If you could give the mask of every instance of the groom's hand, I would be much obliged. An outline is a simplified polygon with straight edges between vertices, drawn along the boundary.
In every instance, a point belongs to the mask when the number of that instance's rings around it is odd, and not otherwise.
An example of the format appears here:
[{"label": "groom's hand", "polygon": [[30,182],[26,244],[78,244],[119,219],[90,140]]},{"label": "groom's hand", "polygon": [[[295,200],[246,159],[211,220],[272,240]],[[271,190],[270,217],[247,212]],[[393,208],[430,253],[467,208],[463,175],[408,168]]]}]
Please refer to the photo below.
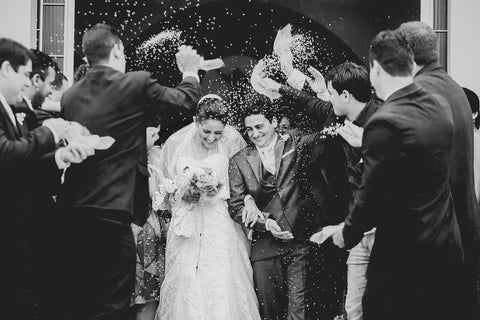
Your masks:
[{"label": "groom's hand", "polygon": [[267,230],[271,232],[274,237],[284,240],[290,240],[294,238],[292,233],[289,231],[282,231],[280,227],[276,221],[272,219],[267,219],[266,224],[266,226]]},{"label": "groom's hand", "polygon": [[245,201],[245,206],[242,212],[242,224],[243,222],[245,227],[253,227],[255,224],[259,219],[263,221],[264,220],[264,216],[260,210],[258,208],[253,198],[250,198]]}]

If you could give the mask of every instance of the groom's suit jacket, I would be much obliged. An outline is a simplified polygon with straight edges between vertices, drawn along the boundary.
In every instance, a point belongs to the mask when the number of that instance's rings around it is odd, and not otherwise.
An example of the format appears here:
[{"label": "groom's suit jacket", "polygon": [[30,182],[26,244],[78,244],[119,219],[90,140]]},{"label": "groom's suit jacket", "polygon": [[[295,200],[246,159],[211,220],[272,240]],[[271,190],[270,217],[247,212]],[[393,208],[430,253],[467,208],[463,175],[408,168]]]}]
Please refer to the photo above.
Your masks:
[{"label": "groom's suit jacket", "polygon": [[[281,229],[291,231],[296,241],[308,240],[311,235],[322,225],[321,216],[312,191],[309,187],[306,167],[313,153],[321,154],[324,147],[324,137],[319,133],[305,136],[297,136],[290,134],[287,139],[279,138],[275,146],[275,164],[276,172],[274,181],[275,189],[272,199],[268,201],[259,198],[261,193],[262,165],[261,158],[255,146],[248,146],[231,158],[229,168],[230,198],[230,209],[233,219],[242,224],[241,217],[244,206],[244,199],[247,194],[252,195],[257,204],[268,202],[258,208],[263,212],[269,213],[271,218],[276,220]],[[270,232],[265,230],[265,223],[257,222],[254,227],[251,257],[252,261],[269,258],[287,253],[292,245],[292,241],[285,241],[275,238]]]},{"label": "groom's suit jacket", "polygon": [[147,219],[149,201],[146,138],[146,124],[152,117],[170,108],[175,109],[193,110],[199,98],[200,92],[200,85],[194,77],[186,77],[175,89],[162,86],[146,72],[134,72],[122,73],[106,66],[94,66],[87,73],[84,79],[78,82],[65,92],[61,102],[63,116],[68,120],[76,121],[88,128],[92,134],[114,137],[115,142],[109,150],[96,151],[95,155],[78,165],[72,165],[66,172],[64,187],[60,197],[61,204],[68,207],[87,207],[120,212],[142,225]]}]

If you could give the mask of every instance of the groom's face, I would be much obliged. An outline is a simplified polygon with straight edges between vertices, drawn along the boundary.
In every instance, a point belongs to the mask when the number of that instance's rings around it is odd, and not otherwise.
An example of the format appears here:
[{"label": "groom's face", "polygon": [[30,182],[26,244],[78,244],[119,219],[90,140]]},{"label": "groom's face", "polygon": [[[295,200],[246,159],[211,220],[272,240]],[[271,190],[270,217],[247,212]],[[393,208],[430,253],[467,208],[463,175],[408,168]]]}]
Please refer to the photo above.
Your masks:
[{"label": "groom's face", "polygon": [[261,148],[266,146],[274,139],[276,134],[275,129],[271,122],[262,114],[253,114],[245,117],[245,125],[248,137],[255,145]]}]

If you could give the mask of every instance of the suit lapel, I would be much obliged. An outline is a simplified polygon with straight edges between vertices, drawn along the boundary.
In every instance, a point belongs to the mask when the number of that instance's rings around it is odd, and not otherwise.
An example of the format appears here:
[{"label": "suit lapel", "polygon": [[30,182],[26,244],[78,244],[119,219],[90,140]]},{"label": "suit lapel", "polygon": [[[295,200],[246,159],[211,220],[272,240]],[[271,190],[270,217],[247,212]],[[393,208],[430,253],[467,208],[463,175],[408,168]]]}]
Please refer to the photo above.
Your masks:
[{"label": "suit lapel", "polygon": [[261,160],[257,150],[255,147],[251,147],[247,156],[247,161],[249,164],[252,170],[253,171],[258,182],[260,182],[262,173],[260,172],[262,171],[261,166]]},{"label": "suit lapel", "polygon": [[274,151],[275,155],[275,177],[277,177],[279,173],[279,169],[281,164],[283,153],[285,145],[285,140],[280,137],[278,137],[278,141],[275,145]]},{"label": "suit lapel", "polygon": [[[10,131],[13,135],[14,136],[10,138],[19,138],[19,129],[15,121],[13,124],[11,118],[3,105],[3,104],[0,103],[0,111],[5,119],[7,119],[5,121],[9,127]],[[12,112],[14,112],[14,109],[11,107]],[[15,112],[14,115],[15,117]]]}]

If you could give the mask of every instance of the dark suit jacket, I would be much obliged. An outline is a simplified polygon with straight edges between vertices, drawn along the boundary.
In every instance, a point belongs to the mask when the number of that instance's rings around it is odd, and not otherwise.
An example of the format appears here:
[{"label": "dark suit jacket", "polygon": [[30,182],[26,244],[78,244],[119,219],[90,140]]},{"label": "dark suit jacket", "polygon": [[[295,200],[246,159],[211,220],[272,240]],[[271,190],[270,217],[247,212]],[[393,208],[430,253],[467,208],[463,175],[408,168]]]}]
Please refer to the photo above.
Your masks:
[{"label": "dark suit jacket", "polygon": [[[275,194],[272,200],[259,210],[270,213],[272,219],[276,220],[282,230],[287,230],[292,232],[296,240],[308,240],[311,235],[318,230],[322,223],[319,219],[320,215],[312,195],[312,189],[308,190],[307,185],[301,182],[307,180],[305,166],[311,156],[313,148],[317,146],[323,146],[324,139],[320,133],[304,136],[295,136],[290,134],[287,139],[279,138],[275,147],[276,172],[275,179]],[[262,168],[261,159],[255,146],[248,146],[231,158],[229,170],[230,192],[230,211],[234,220],[241,223],[241,216],[244,205],[244,197],[249,193],[259,203],[258,198]],[[254,231],[251,257],[252,261],[264,259],[287,253],[293,242],[276,239],[271,233],[266,231],[264,223],[258,222],[253,227]]]},{"label": "dark suit jacket", "polygon": [[[31,276],[32,257],[31,244],[31,223],[33,214],[37,214],[32,206],[32,193],[36,191],[32,189],[32,172],[39,164],[42,156],[55,150],[54,136],[48,128],[40,127],[24,135],[11,121],[4,107],[0,104],[0,199],[3,230],[1,240],[3,254],[12,262],[6,264],[8,271],[8,280],[12,280],[15,287],[31,288],[33,284]],[[43,162],[52,169],[56,166],[52,156]]]},{"label": "dark suit jacket", "polygon": [[435,63],[423,67],[414,78],[414,82],[425,88],[428,92],[439,94],[449,102],[453,117],[454,133],[452,165],[450,176],[450,180],[455,208],[461,231],[464,245],[469,246],[474,242],[479,243],[480,239],[480,210],[475,196],[473,166],[473,125],[470,106],[463,89],[445,72],[439,63]]},{"label": "dark suit jacket", "polygon": [[392,94],[366,124],[362,144],[364,159],[364,168],[361,185],[356,195],[353,208],[346,220],[343,233],[346,247],[351,248],[359,242],[364,232],[376,226],[376,237],[369,264],[369,275],[389,274],[394,277],[397,272],[406,273],[421,269],[428,265],[441,268],[448,263],[459,264],[463,258],[460,235],[454,208],[449,181],[453,143],[453,126],[451,112],[447,102],[440,96],[430,94],[416,84],[412,83]]},{"label": "dark suit jacket", "polygon": [[116,141],[110,149],[97,152],[81,164],[72,166],[67,170],[63,189],[59,199],[61,204],[68,207],[87,207],[125,212],[123,219],[136,217],[136,222],[142,224],[147,220],[149,200],[146,140],[146,124],[154,115],[170,108],[193,110],[199,98],[200,85],[194,77],[186,77],[177,88],[169,88],[162,86],[146,72],[136,72],[122,73],[106,66],[94,66],[87,73],[85,78],[75,84],[63,94],[61,103],[63,116],[68,120],[76,121],[88,128],[92,134],[113,137]]},{"label": "dark suit jacket", "polygon": [[[316,198],[322,209],[326,224],[337,224],[343,221],[348,213],[348,205],[352,203],[353,195],[360,183],[362,167],[359,163],[361,156],[361,149],[352,147],[339,136],[327,138],[325,149],[321,155],[312,157],[309,168],[309,182],[313,184]],[[334,113],[332,104],[328,101],[324,101],[304,92],[288,86],[281,86],[280,92],[284,98],[292,102],[298,108],[305,111],[319,126],[319,130],[341,121]],[[357,125],[363,127],[369,118],[376,112],[380,105],[379,101],[371,99],[353,122]]]}]

